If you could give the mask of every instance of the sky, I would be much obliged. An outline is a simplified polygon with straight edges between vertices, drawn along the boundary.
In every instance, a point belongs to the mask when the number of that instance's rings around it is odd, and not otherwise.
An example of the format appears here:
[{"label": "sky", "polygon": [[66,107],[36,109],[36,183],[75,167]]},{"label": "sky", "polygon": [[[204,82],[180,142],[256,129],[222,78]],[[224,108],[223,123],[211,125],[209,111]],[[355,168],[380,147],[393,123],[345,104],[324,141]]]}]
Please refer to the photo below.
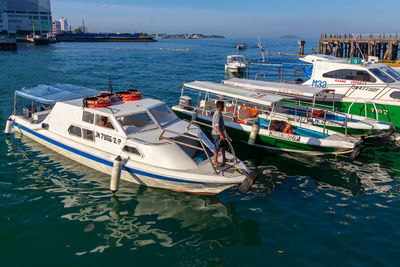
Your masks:
[{"label": "sky", "polygon": [[320,0],[241,0],[148,0],[144,1],[126,0],[51,0],[53,19],[58,19],[63,16],[73,28],[80,26],[83,19],[90,32],[139,32],[172,34],[177,33],[192,33],[215,34],[223,35],[227,37],[278,37],[284,35],[294,35],[305,38],[320,37],[320,33],[395,33],[400,31],[400,0],[387,0],[383,1],[371,0],[336,0],[332,1]]}]

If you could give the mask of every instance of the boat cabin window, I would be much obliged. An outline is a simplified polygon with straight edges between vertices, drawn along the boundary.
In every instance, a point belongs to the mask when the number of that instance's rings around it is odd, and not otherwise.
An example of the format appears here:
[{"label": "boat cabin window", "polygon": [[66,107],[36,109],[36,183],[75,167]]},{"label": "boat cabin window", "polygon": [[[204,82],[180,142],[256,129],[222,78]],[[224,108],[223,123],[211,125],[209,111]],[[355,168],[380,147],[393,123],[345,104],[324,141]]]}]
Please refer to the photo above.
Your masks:
[{"label": "boat cabin window", "polygon": [[400,99],[400,91],[396,91],[390,94],[390,96],[391,98],[396,99]]},{"label": "boat cabin window", "polygon": [[86,129],[82,129],[83,134],[83,138],[87,140],[94,141],[94,132],[91,130]]},{"label": "boat cabin window", "polygon": [[381,80],[385,83],[393,83],[396,81],[388,75],[383,71],[381,69],[375,68],[373,69],[368,69]]},{"label": "boat cabin window", "polygon": [[390,67],[381,67],[380,69],[391,76],[392,77],[398,81],[400,81],[400,73],[396,71]]},{"label": "boat cabin window", "polygon": [[162,105],[160,106],[159,106],[150,110],[151,113],[156,120],[160,125],[162,127],[169,123],[174,121],[178,119],[177,115],[170,110],[167,105]]},{"label": "boat cabin window", "polygon": [[71,125],[68,130],[69,134],[77,137],[81,137],[81,128],[76,126]]},{"label": "boat cabin window", "polygon": [[115,129],[110,120],[108,116],[96,115],[96,125],[111,129]]},{"label": "boat cabin window", "polygon": [[124,146],[123,148],[123,152],[124,150],[125,152],[141,156],[140,152],[137,149],[137,148],[129,146]]},{"label": "boat cabin window", "polygon": [[94,122],[94,114],[90,112],[87,111],[83,111],[82,120],[85,122],[93,124]]},{"label": "boat cabin window", "polygon": [[336,70],[325,73],[322,76],[326,78],[341,79],[356,81],[372,82],[376,82],[376,79],[366,71],[361,70],[343,69],[339,69],[341,70]]},{"label": "boat cabin window", "polygon": [[128,135],[132,133],[143,132],[143,131],[152,130],[158,128],[158,127],[148,114],[145,112],[141,112],[143,113],[138,113],[124,116],[117,118],[120,123],[121,123],[122,127]]}]

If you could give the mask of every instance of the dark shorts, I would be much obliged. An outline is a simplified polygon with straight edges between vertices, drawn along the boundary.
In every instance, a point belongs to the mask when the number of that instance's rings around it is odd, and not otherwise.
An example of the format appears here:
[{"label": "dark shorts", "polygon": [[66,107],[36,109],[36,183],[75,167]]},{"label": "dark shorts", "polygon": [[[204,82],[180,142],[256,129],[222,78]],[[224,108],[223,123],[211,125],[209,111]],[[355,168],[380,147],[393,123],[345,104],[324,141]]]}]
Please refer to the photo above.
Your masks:
[{"label": "dark shorts", "polygon": [[222,144],[220,144],[221,139],[220,136],[221,135],[212,135],[214,141],[215,149],[216,151],[220,151],[221,147],[222,148],[226,149],[226,142],[222,142]]}]

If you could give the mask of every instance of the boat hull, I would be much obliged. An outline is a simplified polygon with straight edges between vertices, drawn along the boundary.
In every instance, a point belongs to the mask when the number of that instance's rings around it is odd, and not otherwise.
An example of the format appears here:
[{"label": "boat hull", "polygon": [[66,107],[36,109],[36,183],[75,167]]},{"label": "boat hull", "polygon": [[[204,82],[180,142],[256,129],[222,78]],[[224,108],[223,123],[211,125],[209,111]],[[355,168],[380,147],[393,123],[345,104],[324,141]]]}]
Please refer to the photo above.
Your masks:
[{"label": "boat hull", "polygon": [[[281,139],[261,134],[258,134],[254,145],[252,146],[270,150],[286,152],[293,152],[306,154],[311,155],[338,154],[344,154],[351,153],[355,147],[346,147],[320,146],[304,143],[294,141],[290,141],[290,137],[293,137],[293,135],[287,134],[283,134],[288,139]],[[241,124],[235,123],[238,127],[234,127],[228,123],[225,123],[225,127],[230,137],[234,140],[246,143],[248,143],[249,138],[251,133],[251,129],[247,130],[242,128]],[[191,116],[190,112],[183,112],[173,108],[176,114],[182,119],[191,120]],[[212,121],[199,117],[195,120],[210,125]],[[202,126],[202,130],[209,133],[211,128]]]},{"label": "boat hull", "polygon": [[[398,132],[400,129],[400,106],[389,105],[381,104],[376,103],[375,105],[378,112],[378,120],[380,121],[391,122]],[[350,113],[355,115],[364,116],[365,114],[365,103],[354,103],[351,107]],[[353,104],[349,102],[336,102],[334,108],[342,112],[347,113],[351,104]],[[376,118],[375,108],[373,104],[367,104],[367,117],[374,119]],[[322,104],[327,104],[324,102],[318,102]]]},{"label": "boat hull", "polygon": [[[392,123],[398,133],[400,130],[400,106],[391,105],[375,103],[375,105],[367,103],[356,103],[346,102],[342,102],[335,102],[334,109],[347,114],[351,105],[351,108],[349,113],[355,115],[361,116],[365,116],[365,106],[367,110],[367,117],[372,119],[376,119],[380,121]],[[331,105],[331,102],[317,101],[315,105],[316,107],[327,108],[327,105]],[[348,128],[348,133],[358,135],[363,133],[362,129],[354,129]],[[333,129],[340,132],[344,132],[344,129],[338,129],[342,127],[338,127]],[[376,131],[364,130],[365,133],[376,133]],[[378,112],[378,119],[375,112],[375,111],[375,106]],[[301,106],[308,106],[302,103]],[[286,102],[284,103],[293,104],[290,102]]]},{"label": "boat hull", "polygon": [[[175,191],[209,195],[215,195],[226,189],[241,183],[244,179],[233,178],[230,180],[226,178],[218,182],[217,179],[212,182],[197,181],[186,179],[184,172],[177,172],[161,169],[156,172],[150,172],[149,167],[140,169],[134,166],[132,162],[128,162],[122,167],[121,179],[137,184],[153,187],[161,188]],[[113,167],[113,159],[117,156],[112,154],[100,153],[104,156],[95,155],[71,145],[67,145],[45,134],[46,130],[35,129],[31,129],[18,123],[14,123],[14,127],[16,131],[54,151],[64,156],[89,167],[104,173],[111,175]]]}]

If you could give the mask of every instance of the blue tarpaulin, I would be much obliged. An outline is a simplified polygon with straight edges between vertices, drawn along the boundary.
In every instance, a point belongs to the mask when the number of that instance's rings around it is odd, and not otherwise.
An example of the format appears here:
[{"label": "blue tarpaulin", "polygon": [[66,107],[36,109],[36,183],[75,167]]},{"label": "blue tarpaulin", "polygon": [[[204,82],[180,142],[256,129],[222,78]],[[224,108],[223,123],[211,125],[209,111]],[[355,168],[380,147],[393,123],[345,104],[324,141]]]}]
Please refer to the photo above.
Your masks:
[{"label": "blue tarpaulin", "polygon": [[311,78],[313,69],[313,65],[303,65],[298,67],[300,68],[299,69],[303,72],[304,72],[305,76],[309,79]]},{"label": "blue tarpaulin", "polygon": [[25,88],[16,91],[16,95],[36,101],[42,103],[54,103],[59,101],[63,101],[97,95],[99,92],[98,90],[83,87],[69,84],[55,84],[53,85],[40,85],[33,87],[29,88]]}]

